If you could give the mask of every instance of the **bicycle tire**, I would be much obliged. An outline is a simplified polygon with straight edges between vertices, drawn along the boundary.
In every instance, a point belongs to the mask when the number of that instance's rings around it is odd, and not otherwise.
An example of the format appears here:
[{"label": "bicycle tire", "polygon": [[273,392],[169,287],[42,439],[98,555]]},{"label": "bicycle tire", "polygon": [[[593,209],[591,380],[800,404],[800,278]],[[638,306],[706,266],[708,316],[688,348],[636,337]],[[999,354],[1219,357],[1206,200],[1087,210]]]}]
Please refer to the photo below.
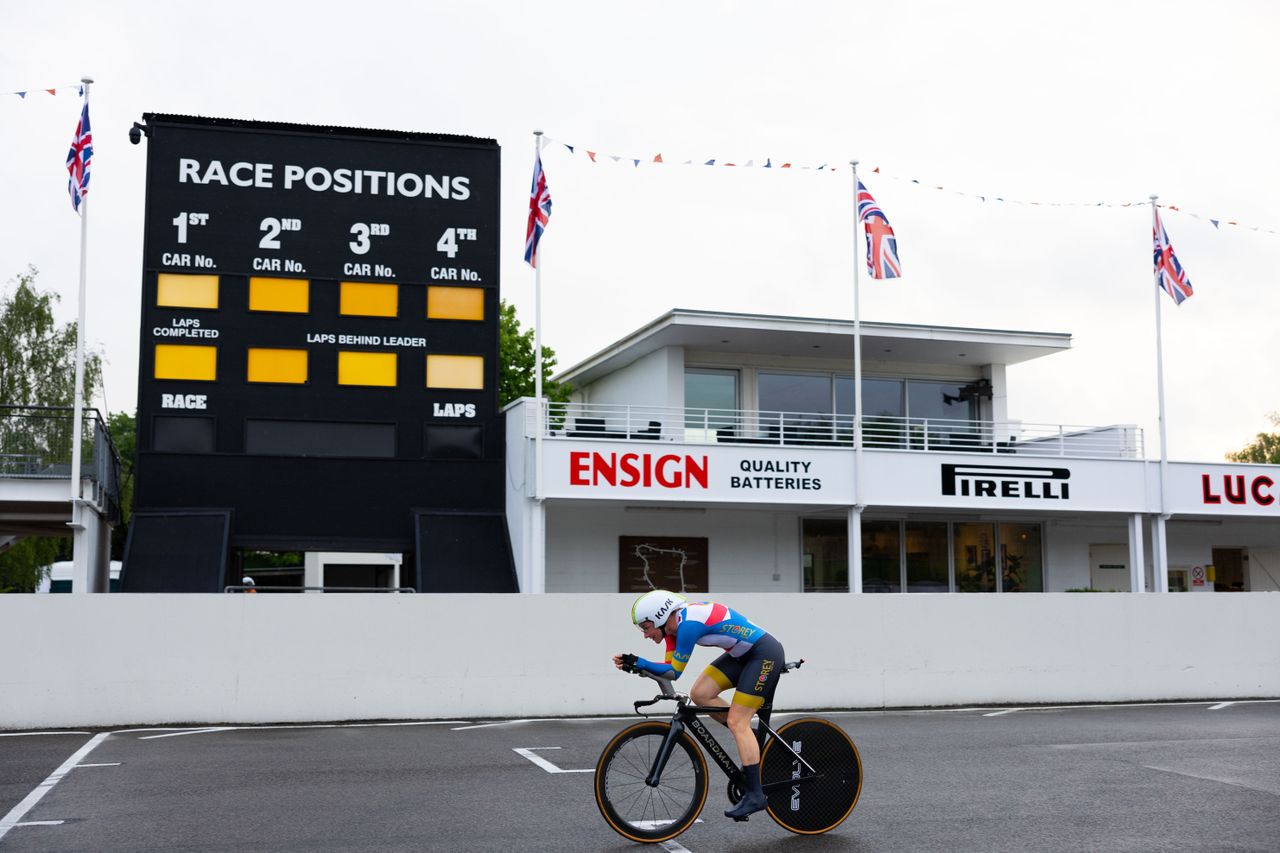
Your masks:
[{"label": "bicycle tire", "polygon": [[[792,833],[811,835],[829,832],[846,819],[857,803],[862,788],[862,769],[860,757],[855,744],[841,728],[822,718],[800,718],[778,728],[777,733],[823,777],[802,785],[778,787],[768,793],[768,813],[775,822]],[[792,779],[807,772],[788,750],[771,737],[762,751],[761,771],[763,784]]]},{"label": "bicycle tire", "polygon": [[664,770],[659,786],[651,789],[645,781],[660,747],[671,727],[668,723],[649,721],[635,724],[618,733],[604,749],[596,765],[594,786],[596,801],[602,815],[611,828],[628,839],[644,843],[662,842],[682,833],[695,822],[705,803],[708,790],[706,761],[697,745],[686,731],[681,733]]}]

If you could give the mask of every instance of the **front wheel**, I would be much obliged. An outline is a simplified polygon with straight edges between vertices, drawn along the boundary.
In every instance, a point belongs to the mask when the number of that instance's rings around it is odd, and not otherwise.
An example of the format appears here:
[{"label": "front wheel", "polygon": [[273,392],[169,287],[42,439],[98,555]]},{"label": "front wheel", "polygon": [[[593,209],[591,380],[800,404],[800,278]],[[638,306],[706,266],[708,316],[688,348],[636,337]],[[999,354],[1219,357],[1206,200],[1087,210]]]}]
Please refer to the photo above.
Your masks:
[{"label": "front wheel", "polygon": [[[845,820],[856,805],[862,787],[862,767],[856,746],[841,728],[821,718],[802,718],[787,723],[777,729],[777,738],[770,738],[762,751],[761,776],[768,800],[768,814],[783,828],[798,834],[821,834],[833,829]],[[779,740],[787,745],[817,771],[816,778]]]},{"label": "front wheel", "polygon": [[704,757],[688,733],[682,731],[676,742],[657,787],[651,787],[645,782],[670,728],[670,724],[651,721],[635,724],[616,735],[604,750],[597,764],[595,774],[595,797],[602,816],[615,831],[631,840],[646,843],[657,843],[675,837],[694,823],[707,798],[707,769]]}]

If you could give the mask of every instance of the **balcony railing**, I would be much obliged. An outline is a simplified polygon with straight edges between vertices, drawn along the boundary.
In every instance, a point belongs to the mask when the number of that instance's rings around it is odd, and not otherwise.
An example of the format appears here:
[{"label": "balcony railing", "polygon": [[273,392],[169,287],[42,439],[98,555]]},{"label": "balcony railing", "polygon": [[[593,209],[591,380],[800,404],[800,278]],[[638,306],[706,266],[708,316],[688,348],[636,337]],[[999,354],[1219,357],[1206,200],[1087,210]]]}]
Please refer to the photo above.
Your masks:
[{"label": "balcony railing", "polygon": [[[72,407],[22,406],[0,405],[0,478],[33,479],[71,479],[74,415]],[[112,442],[101,414],[94,408],[83,409],[81,449],[81,477],[91,480],[93,492],[85,496],[104,509],[113,522],[119,518],[119,456]]]},{"label": "balcony railing", "polygon": [[[854,416],[845,414],[681,408],[636,405],[549,403],[542,429],[545,436],[602,440],[657,441],[751,445],[852,447],[854,442]],[[863,417],[863,448],[878,450],[927,451],[1073,457],[1143,458],[1143,434],[1135,425],[1088,426],[895,417],[868,415]],[[535,421],[530,423],[530,436],[539,428]]]}]

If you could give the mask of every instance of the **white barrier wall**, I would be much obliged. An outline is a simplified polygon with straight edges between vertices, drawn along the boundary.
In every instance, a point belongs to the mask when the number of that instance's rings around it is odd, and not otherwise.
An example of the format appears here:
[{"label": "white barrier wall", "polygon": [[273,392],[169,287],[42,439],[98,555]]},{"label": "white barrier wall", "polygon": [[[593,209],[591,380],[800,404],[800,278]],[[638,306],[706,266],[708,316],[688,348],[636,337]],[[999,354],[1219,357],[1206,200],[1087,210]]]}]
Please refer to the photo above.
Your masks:
[{"label": "white barrier wall", "polygon": [[[656,692],[650,683],[614,670],[609,659],[616,650],[659,656],[628,622],[631,594],[483,595],[258,595],[0,596],[0,646],[7,654],[0,676],[0,728],[41,728],[201,722],[220,723],[619,714]],[[781,709],[1010,704],[1280,696],[1280,594],[827,595],[732,593],[717,598],[756,619],[783,642],[789,658],[805,656],[808,666],[782,680],[777,704]],[[713,650],[699,649],[690,667],[695,673],[714,658]],[[676,686],[686,691],[694,679],[687,674]]]}]

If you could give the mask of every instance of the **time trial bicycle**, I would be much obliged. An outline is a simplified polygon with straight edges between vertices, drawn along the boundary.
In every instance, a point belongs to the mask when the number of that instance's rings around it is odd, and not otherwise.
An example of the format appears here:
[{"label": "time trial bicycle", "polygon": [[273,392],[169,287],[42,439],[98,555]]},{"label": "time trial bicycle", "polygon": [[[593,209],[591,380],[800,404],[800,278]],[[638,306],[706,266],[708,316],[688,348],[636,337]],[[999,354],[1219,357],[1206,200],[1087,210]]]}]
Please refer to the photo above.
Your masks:
[{"label": "time trial bicycle", "polygon": [[[651,700],[634,702],[635,713],[647,717],[640,709],[668,699],[677,702],[669,721],[649,719],[620,731],[603,750],[595,769],[594,792],[600,812],[611,828],[628,839],[647,844],[674,838],[694,824],[706,801],[709,785],[706,760],[697,745],[699,741],[728,779],[728,799],[735,804],[742,799],[745,782],[742,770],[724,750],[699,715],[726,712],[725,707],[692,705],[688,696],[674,691],[670,680],[623,665],[625,670],[655,680],[663,692]],[[862,767],[857,747],[841,728],[823,718],[805,717],[786,722],[775,729],[771,727],[772,703],[758,709],[756,734],[761,746],[760,774],[769,816],[783,828],[798,834],[824,834],[841,824],[854,809],[862,788]],[[795,671],[804,663],[804,659],[785,664],[783,672]]]}]

